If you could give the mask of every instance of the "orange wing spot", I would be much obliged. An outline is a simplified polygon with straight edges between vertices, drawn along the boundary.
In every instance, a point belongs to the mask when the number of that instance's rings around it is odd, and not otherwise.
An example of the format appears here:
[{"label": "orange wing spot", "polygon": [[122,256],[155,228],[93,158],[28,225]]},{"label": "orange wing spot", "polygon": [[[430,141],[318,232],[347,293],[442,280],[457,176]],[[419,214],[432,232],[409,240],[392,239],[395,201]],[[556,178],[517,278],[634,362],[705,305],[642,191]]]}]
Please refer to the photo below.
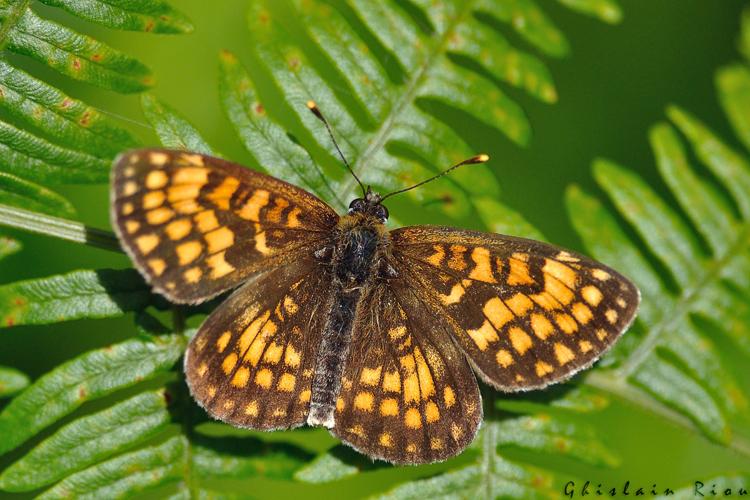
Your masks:
[{"label": "orange wing spot", "polygon": [[518,353],[522,355],[529,349],[533,346],[533,342],[530,336],[524,331],[518,327],[513,327],[509,329],[508,333],[511,343],[513,347]]},{"label": "orange wing spot", "polygon": [[255,382],[257,385],[266,389],[270,388],[273,382],[273,374],[270,369],[265,368],[258,371],[255,378]]},{"label": "orange wing spot", "polygon": [[451,257],[448,263],[448,267],[456,271],[461,271],[469,267],[465,261],[463,256],[467,249],[465,246],[459,245],[452,245],[450,248],[451,253]]},{"label": "orange wing spot", "polygon": [[129,181],[124,183],[121,194],[123,196],[131,196],[137,192],[138,190],[138,184],[133,181]]},{"label": "orange wing spot", "polygon": [[581,295],[585,301],[593,307],[595,307],[602,301],[603,295],[599,289],[592,285],[584,287],[581,291]]},{"label": "orange wing spot", "polygon": [[[247,353],[250,346],[254,341],[260,332],[261,328],[270,317],[270,311],[265,311],[264,313],[255,317],[245,329],[239,339],[239,352]],[[247,354],[245,358],[247,361]]]},{"label": "orange wing spot", "polygon": [[591,275],[598,280],[603,281],[607,281],[612,276],[607,272],[601,269],[593,269],[595,270],[591,271]]},{"label": "orange wing spot", "polygon": [[522,375],[518,374],[517,374],[515,378],[515,381],[521,383],[525,381],[525,379]]},{"label": "orange wing spot", "polygon": [[263,356],[263,360],[270,364],[278,364],[281,359],[284,350],[284,346],[273,342],[268,345],[268,346],[264,355]]},{"label": "orange wing spot", "polygon": [[172,185],[167,190],[167,198],[170,203],[174,203],[187,200],[194,200],[198,198],[201,187],[196,185],[182,184],[184,185]]},{"label": "orange wing spot", "polygon": [[127,166],[123,171],[124,176],[129,177],[130,177],[134,176],[136,171],[134,167],[130,166]]},{"label": "orange wing spot", "polygon": [[413,454],[417,452],[417,447],[415,443],[408,443],[405,449],[407,453]]},{"label": "orange wing spot", "polygon": [[430,448],[433,450],[441,450],[443,447],[443,443],[442,439],[438,438],[431,438],[430,443]]},{"label": "orange wing spot", "polygon": [[226,348],[227,347],[232,335],[231,331],[225,331],[217,340],[216,345],[219,353],[223,353]]},{"label": "orange wing spot", "polygon": [[183,272],[183,277],[187,283],[194,284],[198,282],[202,276],[203,272],[200,267],[193,267]]},{"label": "orange wing spot", "polygon": [[301,361],[301,357],[299,352],[295,350],[295,349],[292,345],[288,345],[286,348],[284,361],[286,365],[293,368],[297,368]]},{"label": "orange wing spot", "polygon": [[418,410],[412,407],[407,410],[405,414],[404,421],[407,427],[413,429],[417,429],[421,428],[422,424],[421,420],[421,416]]},{"label": "orange wing spot", "polygon": [[[247,415],[253,417],[257,417],[259,413],[259,407],[257,401],[253,401],[246,405],[244,412]],[[244,387],[244,383],[242,386]]]},{"label": "orange wing spot", "polygon": [[[509,265],[509,273],[507,279],[507,284],[512,286],[529,284],[533,284],[535,283],[530,274],[528,265],[526,261],[528,258],[528,254],[513,254],[513,257],[508,259]],[[525,255],[525,259],[518,258]]]},{"label": "orange wing spot", "polygon": [[214,385],[208,385],[207,388],[208,395],[212,398],[215,397],[217,389]]},{"label": "orange wing spot", "polygon": [[144,210],[147,210],[159,207],[163,204],[166,198],[164,191],[152,191],[144,195],[142,201],[142,206]]},{"label": "orange wing spot", "polygon": [[542,377],[554,371],[553,367],[547,363],[542,361],[538,361],[535,366],[536,373],[538,377]]},{"label": "orange wing spot", "polygon": [[274,410],[272,414],[273,417],[282,417],[286,416],[287,413],[285,409],[279,408],[278,408]]},{"label": "orange wing spot", "polygon": [[511,309],[516,316],[521,317],[525,316],[528,311],[533,307],[533,303],[529,297],[522,293],[518,293],[513,296],[505,301],[506,305]]},{"label": "orange wing spot", "polygon": [[237,212],[240,217],[244,219],[256,222],[260,222],[260,210],[268,204],[270,192],[262,189],[257,189],[252,195]]},{"label": "orange wing spot", "polygon": [[382,367],[373,368],[369,368],[365,367],[362,371],[360,377],[360,383],[365,385],[374,386],[378,385],[380,378]]},{"label": "orange wing spot", "polygon": [[167,225],[165,229],[167,235],[172,241],[176,241],[181,239],[188,235],[191,232],[192,226],[191,222],[187,219],[182,219],[171,222]]},{"label": "orange wing spot", "polygon": [[297,228],[301,226],[301,221],[300,223],[299,217],[301,213],[301,208],[295,207],[288,213],[287,218],[286,227],[291,228]]},{"label": "orange wing spot", "polygon": [[563,332],[567,334],[572,334],[578,330],[578,325],[574,319],[569,315],[564,313],[560,313],[555,316],[555,321]]},{"label": "orange wing spot", "polygon": [[490,253],[488,249],[483,247],[475,247],[471,254],[471,258],[475,265],[474,269],[469,273],[469,278],[479,281],[491,283],[497,283],[493,273],[490,258]]},{"label": "orange wing spot", "polygon": [[166,207],[162,207],[147,212],[146,215],[147,222],[151,225],[160,225],[165,223],[173,218],[176,213],[172,210]]},{"label": "orange wing spot", "polygon": [[336,411],[341,412],[345,407],[346,406],[344,401],[343,398],[339,397],[338,396],[336,403]]},{"label": "orange wing spot", "polygon": [[360,425],[355,425],[347,430],[348,432],[357,436],[361,438],[365,438],[365,433],[363,427]]},{"label": "orange wing spot", "polygon": [[625,308],[626,306],[626,302],[622,297],[618,297],[616,300],[617,305],[621,308]]},{"label": "orange wing spot", "polygon": [[419,381],[415,371],[405,376],[403,383],[404,396],[404,400],[407,402],[418,401],[420,397]]},{"label": "orange wing spot", "polygon": [[131,203],[127,202],[122,205],[121,211],[122,215],[127,216],[131,215],[134,211],[134,205]]},{"label": "orange wing spot", "polygon": [[189,215],[203,210],[203,207],[199,204],[193,199],[188,199],[173,204],[173,208],[179,213]]},{"label": "orange wing spot", "polygon": [[508,351],[504,349],[499,349],[496,355],[496,361],[501,367],[506,368],[513,364],[514,360],[512,354]]},{"label": "orange wing spot", "polygon": [[506,306],[501,299],[497,297],[493,297],[486,302],[483,308],[483,313],[496,329],[500,330],[503,326],[514,318],[513,313]]},{"label": "orange wing spot", "polygon": [[231,352],[222,362],[222,368],[225,374],[228,375],[230,374],[236,365],[238,360],[238,356],[235,352]]},{"label": "orange wing spot", "polygon": [[433,248],[435,251],[435,253],[428,257],[426,260],[428,263],[436,267],[440,267],[445,256],[444,248],[440,245],[434,245]]},{"label": "orange wing spot", "polygon": [[258,364],[267,344],[277,331],[277,326],[273,321],[269,320],[263,323],[258,334],[255,337],[244,357],[245,360],[250,362],[254,366]]},{"label": "orange wing spot", "polygon": [[285,392],[291,392],[294,390],[296,382],[296,377],[289,373],[284,373],[280,378],[277,385],[277,390]]},{"label": "orange wing spot", "polygon": [[299,402],[304,403],[309,402],[311,397],[311,390],[307,389],[299,393]]},{"label": "orange wing spot", "polygon": [[166,263],[164,259],[156,258],[148,260],[148,264],[152,271],[154,275],[158,277],[165,271],[166,267]]},{"label": "orange wing spot", "polygon": [[199,154],[182,153],[184,154],[180,154],[179,160],[186,164],[198,166],[203,166],[204,162],[202,156]]},{"label": "orange wing spot", "polygon": [[232,197],[239,185],[239,179],[232,177],[228,177],[210,193],[205,197],[222,210],[228,210],[230,201]]},{"label": "orange wing spot", "polygon": [[576,286],[577,276],[576,272],[568,266],[557,261],[548,258],[544,260],[546,265],[542,268],[544,273],[555,277],[569,288],[574,290]]},{"label": "orange wing spot", "polygon": [[181,244],[176,247],[176,251],[179,261],[180,265],[186,265],[192,262],[197,259],[200,255],[203,248],[200,242],[196,241],[190,241],[185,243]]},{"label": "orange wing spot", "polygon": [[169,155],[165,153],[157,152],[151,152],[148,156],[148,161],[153,165],[158,166],[162,166],[167,163],[169,159]]},{"label": "orange wing spot", "polygon": [[596,332],[597,337],[600,341],[604,341],[605,339],[608,335],[607,331],[603,329],[597,329]]},{"label": "orange wing spot", "polygon": [[434,381],[429,367],[424,358],[420,349],[416,348],[414,352],[416,363],[417,374],[419,379],[420,392],[423,399],[425,399],[433,395],[435,391]]},{"label": "orange wing spot", "polygon": [[193,168],[188,167],[177,169],[173,176],[172,184],[193,184],[203,186],[208,182],[208,170],[204,168]]},{"label": "orange wing spot", "polygon": [[393,328],[389,329],[388,334],[391,339],[395,341],[403,336],[407,333],[407,330],[405,326],[398,326]]},{"label": "orange wing spot", "polygon": [[551,275],[545,275],[545,291],[555,298],[558,301],[564,305],[566,305],[574,299],[574,293],[560,281]]},{"label": "orange wing spot", "polygon": [[530,321],[532,329],[534,333],[539,339],[544,340],[550,335],[554,332],[554,327],[552,324],[544,315],[535,313],[531,315],[531,319]]},{"label": "orange wing spot", "polygon": [[384,447],[391,447],[393,444],[391,434],[387,432],[383,432],[379,437],[379,444]]},{"label": "orange wing spot", "polygon": [[208,253],[213,254],[231,247],[234,243],[234,232],[225,226],[205,234],[204,237],[208,247]]},{"label": "orange wing spot", "polygon": [[454,392],[450,386],[445,386],[443,392],[443,399],[446,407],[450,408],[455,404],[456,400]]},{"label": "orange wing spot", "polygon": [[271,249],[267,245],[266,235],[265,231],[261,231],[260,224],[255,224],[256,233],[254,237],[255,245],[255,249],[260,253],[264,255],[271,253]]},{"label": "orange wing spot", "polygon": [[394,371],[390,372],[387,372],[384,374],[382,386],[384,391],[400,393],[401,391],[401,379],[400,375],[398,371]]},{"label": "orange wing spot", "polygon": [[580,302],[572,304],[571,310],[575,318],[580,324],[585,325],[593,318],[593,314],[591,310],[584,304]]},{"label": "orange wing spot", "polygon": [[563,344],[558,342],[559,343],[555,343],[554,348],[555,355],[559,364],[562,366],[573,360],[576,357],[572,350]]},{"label": "orange wing spot", "polygon": [[200,364],[197,370],[198,376],[202,378],[204,376],[208,369],[208,367],[207,363],[204,362]]},{"label": "orange wing spot", "polygon": [[380,414],[383,416],[397,416],[399,412],[399,406],[397,400],[392,398],[387,398],[381,401],[380,408]]},{"label": "orange wing spot", "polygon": [[358,409],[364,411],[369,412],[373,411],[374,398],[372,393],[368,392],[359,392],[356,396],[354,400],[354,406]]},{"label": "orange wing spot", "polygon": [[499,340],[496,330],[488,320],[485,320],[480,328],[473,330],[467,330],[467,334],[471,337],[477,347],[481,351],[485,351],[491,342],[495,342]]},{"label": "orange wing spot", "polygon": [[288,296],[284,296],[283,305],[284,309],[288,314],[292,315],[296,313],[299,309],[298,304],[294,301],[292,297]]},{"label": "orange wing spot", "polygon": [[131,220],[129,220],[125,222],[125,227],[126,231],[130,234],[133,234],[138,231],[140,227],[140,223],[137,221]]},{"label": "orange wing spot", "polygon": [[575,257],[568,252],[566,251],[561,251],[556,255],[555,259],[559,260],[560,261],[571,262],[575,263],[580,261],[581,260],[576,257]]},{"label": "orange wing spot", "polygon": [[590,341],[582,340],[579,342],[579,347],[582,353],[587,353],[593,349],[593,346]]},{"label": "orange wing spot", "polygon": [[136,238],[135,242],[141,254],[146,255],[155,249],[159,243],[160,240],[158,236],[154,234],[147,234]]},{"label": "orange wing spot", "polygon": [[235,268],[225,260],[225,252],[223,251],[213,255],[206,258],[206,262],[212,270],[211,277],[215,279],[220,278],[229,274],[235,270]]},{"label": "orange wing spot", "polygon": [[432,400],[426,402],[425,407],[425,416],[427,423],[434,423],[440,419],[440,414],[439,410],[437,406]]},{"label": "orange wing spot", "polygon": [[204,233],[211,231],[219,227],[219,223],[213,210],[204,210],[204,211],[197,213],[194,218],[199,230]]},{"label": "orange wing spot", "polygon": [[459,441],[463,434],[463,430],[455,423],[451,423],[451,435],[455,442]]},{"label": "orange wing spot", "polygon": [[153,170],[146,176],[145,183],[146,187],[151,190],[160,189],[165,186],[168,182],[168,177],[164,171],[160,170]]},{"label": "orange wing spot", "polygon": [[548,292],[544,291],[544,292],[535,295],[531,295],[530,298],[541,307],[547,310],[561,309],[562,305]]},{"label": "orange wing spot", "polygon": [[605,316],[607,320],[610,324],[615,324],[617,321],[618,317],[618,313],[614,309],[610,309],[605,312]]},{"label": "orange wing spot", "polygon": [[266,216],[269,221],[275,224],[281,223],[282,214],[284,209],[285,209],[289,206],[289,202],[283,198],[275,198],[274,203],[275,207],[267,211]]},{"label": "orange wing spot", "polygon": [[439,295],[441,302],[445,305],[451,305],[459,302],[463,296],[465,292],[465,288],[460,284],[454,284],[449,294],[441,294]]}]

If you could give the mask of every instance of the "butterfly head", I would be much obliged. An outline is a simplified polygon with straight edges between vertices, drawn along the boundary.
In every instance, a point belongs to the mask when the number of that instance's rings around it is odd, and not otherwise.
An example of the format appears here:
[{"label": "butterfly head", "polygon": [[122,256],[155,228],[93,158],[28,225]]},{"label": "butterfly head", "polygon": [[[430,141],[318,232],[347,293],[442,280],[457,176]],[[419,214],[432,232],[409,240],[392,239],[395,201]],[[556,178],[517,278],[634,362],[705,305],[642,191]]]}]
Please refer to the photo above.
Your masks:
[{"label": "butterfly head", "polygon": [[389,215],[388,209],[381,204],[382,199],[380,195],[374,192],[368,187],[366,192],[363,198],[356,198],[349,204],[348,214],[352,215],[357,213],[371,216],[377,218],[381,223],[385,223],[388,219]]}]

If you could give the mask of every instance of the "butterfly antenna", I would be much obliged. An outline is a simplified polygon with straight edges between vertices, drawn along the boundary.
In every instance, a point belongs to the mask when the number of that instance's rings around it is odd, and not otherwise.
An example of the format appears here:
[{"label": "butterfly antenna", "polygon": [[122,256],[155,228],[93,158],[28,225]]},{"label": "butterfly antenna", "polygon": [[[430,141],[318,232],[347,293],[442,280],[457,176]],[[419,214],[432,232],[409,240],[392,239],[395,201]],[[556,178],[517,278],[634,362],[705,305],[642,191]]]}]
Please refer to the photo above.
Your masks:
[{"label": "butterfly antenna", "polygon": [[488,161],[491,158],[486,154],[479,154],[462,161],[439,173],[427,179],[406,188],[389,193],[381,198],[381,202],[389,197],[409,191],[439,178],[464,165],[484,163]]},{"label": "butterfly antenna", "polygon": [[362,190],[364,196],[366,195],[366,191],[365,187],[356,174],[343,154],[337,142],[330,126],[328,122],[314,101],[311,100],[307,102],[307,106],[312,113],[324,124],[329,135],[341,159]]}]

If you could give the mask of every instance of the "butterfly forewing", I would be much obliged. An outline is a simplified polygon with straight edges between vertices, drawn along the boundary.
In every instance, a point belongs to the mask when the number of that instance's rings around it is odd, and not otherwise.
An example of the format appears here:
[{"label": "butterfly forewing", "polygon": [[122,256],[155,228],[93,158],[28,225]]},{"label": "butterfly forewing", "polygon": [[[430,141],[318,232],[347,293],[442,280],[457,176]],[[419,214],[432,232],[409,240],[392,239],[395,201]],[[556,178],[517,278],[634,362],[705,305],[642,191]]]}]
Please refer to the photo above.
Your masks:
[{"label": "butterfly forewing", "polygon": [[339,218],[330,207],[306,191],[271,177],[219,159],[199,154],[169,150],[152,149],[131,151],[119,157],[114,166],[112,188],[112,223],[128,253],[156,290],[176,302],[199,302],[238,285],[255,272],[278,264],[294,249],[307,246],[327,235]]},{"label": "butterfly forewing", "polygon": [[584,257],[540,242],[494,234],[416,225],[391,232],[397,268],[434,309],[435,314],[447,315],[454,327],[454,336],[484,379],[498,388],[512,391],[539,388],[566,378],[593,363],[619,336],[633,320],[639,301],[639,292],[632,283],[614,270]]},{"label": "butterfly forewing", "polygon": [[293,427],[303,424],[308,412],[315,359],[325,318],[324,310],[330,279],[310,257],[301,256],[297,260],[252,279],[217,308],[204,323],[189,345],[185,360],[187,382],[195,399],[214,417],[237,426],[264,430]]},{"label": "butterfly forewing", "polygon": [[359,310],[336,408],[334,433],[343,440],[367,455],[396,463],[412,464],[439,461],[457,454],[471,442],[481,421],[482,409],[478,386],[467,360],[452,338],[452,328],[447,318],[435,315],[419,298],[410,281],[396,278],[378,286],[362,302],[367,305]]}]

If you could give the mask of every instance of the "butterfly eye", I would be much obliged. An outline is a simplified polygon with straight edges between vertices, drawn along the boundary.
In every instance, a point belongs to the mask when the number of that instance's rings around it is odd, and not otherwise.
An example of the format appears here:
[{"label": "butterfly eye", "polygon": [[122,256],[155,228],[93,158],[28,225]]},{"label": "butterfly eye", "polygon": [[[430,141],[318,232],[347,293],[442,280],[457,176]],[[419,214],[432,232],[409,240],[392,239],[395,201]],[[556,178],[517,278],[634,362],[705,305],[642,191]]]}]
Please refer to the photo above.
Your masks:
[{"label": "butterfly eye", "polygon": [[352,201],[349,206],[349,213],[361,212],[365,211],[367,204],[365,200],[361,198],[357,198]]},{"label": "butterfly eye", "polygon": [[388,221],[389,216],[389,212],[387,208],[385,206],[381,205],[377,205],[377,216],[384,222]]}]

